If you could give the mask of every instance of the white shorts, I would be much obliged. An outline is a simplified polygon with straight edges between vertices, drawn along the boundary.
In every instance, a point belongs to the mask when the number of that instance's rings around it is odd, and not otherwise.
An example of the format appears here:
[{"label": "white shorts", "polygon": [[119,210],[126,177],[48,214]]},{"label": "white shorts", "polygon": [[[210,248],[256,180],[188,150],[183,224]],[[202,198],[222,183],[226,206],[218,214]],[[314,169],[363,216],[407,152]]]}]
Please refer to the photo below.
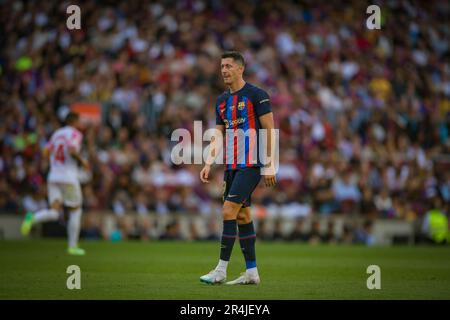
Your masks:
[{"label": "white shorts", "polygon": [[48,198],[50,206],[55,200],[61,202],[64,206],[71,207],[78,207],[82,205],[82,194],[81,187],[79,183],[74,184],[64,183],[48,182]]}]

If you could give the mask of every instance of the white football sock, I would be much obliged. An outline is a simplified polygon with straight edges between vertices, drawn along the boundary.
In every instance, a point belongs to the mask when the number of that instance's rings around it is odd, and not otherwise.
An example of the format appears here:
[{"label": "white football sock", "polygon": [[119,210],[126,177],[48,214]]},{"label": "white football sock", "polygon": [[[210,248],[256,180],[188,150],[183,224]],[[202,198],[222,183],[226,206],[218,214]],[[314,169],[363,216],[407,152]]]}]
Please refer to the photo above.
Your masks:
[{"label": "white football sock", "polygon": [[34,223],[40,223],[50,221],[54,221],[58,219],[59,218],[59,214],[57,210],[53,209],[44,209],[37,211],[34,215]]},{"label": "white football sock", "polygon": [[246,273],[250,276],[252,277],[256,277],[258,276],[258,272],[257,267],[252,268],[246,269]]},{"label": "white football sock", "polygon": [[79,237],[81,220],[81,215],[82,211],[81,208],[77,208],[79,209],[72,210],[70,211],[68,225],[68,239],[69,247],[75,247],[77,246]]},{"label": "white football sock", "polygon": [[222,271],[226,273],[228,264],[229,261],[222,260],[220,259],[216,268],[216,270],[218,270]]}]

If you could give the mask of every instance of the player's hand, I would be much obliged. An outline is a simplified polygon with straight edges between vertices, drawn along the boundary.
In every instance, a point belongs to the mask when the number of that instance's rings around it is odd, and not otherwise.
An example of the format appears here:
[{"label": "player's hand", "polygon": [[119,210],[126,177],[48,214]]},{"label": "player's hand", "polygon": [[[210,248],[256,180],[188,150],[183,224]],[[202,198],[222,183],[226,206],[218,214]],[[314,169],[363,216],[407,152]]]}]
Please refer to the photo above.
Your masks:
[{"label": "player's hand", "polygon": [[82,159],[81,162],[81,164],[83,168],[84,169],[88,171],[89,171],[90,168],[89,165],[88,161],[84,159]]},{"label": "player's hand", "polygon": [[266,187],[270,187],[275,186],[277,181],[276,180],[276,176],[274,175],[265,175],[264,178],[265,185]]},{"label": "player's hand", "polygon": [[201,171],[200,174],[200,180],[204,183],[209,183],[208,179],[209,177],[210,169],[211,169],[210,165],[205,165]]}]

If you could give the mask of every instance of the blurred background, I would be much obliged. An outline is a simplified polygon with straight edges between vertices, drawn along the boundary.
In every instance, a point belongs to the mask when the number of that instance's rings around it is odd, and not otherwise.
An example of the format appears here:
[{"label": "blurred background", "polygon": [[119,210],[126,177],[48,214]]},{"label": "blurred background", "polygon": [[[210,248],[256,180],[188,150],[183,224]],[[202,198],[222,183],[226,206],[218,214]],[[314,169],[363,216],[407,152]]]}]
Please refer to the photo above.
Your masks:
[{"label": "blurred background", "polygon": [[[26,211],[35,211],[47,206],[46,176],[49,164],[42,160],[41,150],[70,108],[79,111],[84,119],[83,157],[90,159],[91,172],[80,172],[84,195],[82,239],[115,241],[194,240],[217,240],[221,230],[222,165],[215,167],[210,185],[202,185],[198,177],[201,165],[173,165],[170,158],[171,148],[177,143],[170,140],[171,132],[179,127],[193,131],[194,121],[202,121],[204,130],[215,125],[214,100],[224,89],[220,75],[220,54],[225,50],[238,50],[244,54],[247,64],[245,79],[270,93],[276,125],[280,130],[280,167],[277,188],[268,190],[261,184],[253,194],[253,215],[260,240],[318,243],[375,245],[442,243],[447,236],[450,195],[450,31],[448,21],[450,7],[448,1],[356,1],[343,4],[339,1],[221,1],[191,0],[169,1],[7,1],[0,1],[0,239],[20,238],[19,226]],[[65,220],[47,223],[34,230],[34,236],[65,237]],[[381,30],[367,30],[366,7],[376,3],[381,9]],[[68,30],[66,8],[75,3],[81,8],[81,30]]]}]

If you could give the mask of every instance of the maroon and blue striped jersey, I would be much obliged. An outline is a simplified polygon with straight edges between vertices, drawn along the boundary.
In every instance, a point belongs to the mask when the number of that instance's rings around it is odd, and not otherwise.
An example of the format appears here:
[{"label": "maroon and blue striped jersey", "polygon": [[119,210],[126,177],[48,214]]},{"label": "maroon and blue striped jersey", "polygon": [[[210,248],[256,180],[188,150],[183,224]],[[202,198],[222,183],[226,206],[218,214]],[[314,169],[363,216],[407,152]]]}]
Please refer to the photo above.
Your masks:
[{"label": "maroon and blue striped jersey", "polygon": [[260,129],[262,129],[259,117],[267,113],[271,112],[271,106],[269,96],[265,91],[251,84],[246,83],[243,88],[233,93],[228,91],[219,96],[216,103],[216,124],[225,126],[224,149],[224,161],[227,170],[233,170],[241,168],[254,167],[262,167],[259,155],[259,143],[258,138]]}]

